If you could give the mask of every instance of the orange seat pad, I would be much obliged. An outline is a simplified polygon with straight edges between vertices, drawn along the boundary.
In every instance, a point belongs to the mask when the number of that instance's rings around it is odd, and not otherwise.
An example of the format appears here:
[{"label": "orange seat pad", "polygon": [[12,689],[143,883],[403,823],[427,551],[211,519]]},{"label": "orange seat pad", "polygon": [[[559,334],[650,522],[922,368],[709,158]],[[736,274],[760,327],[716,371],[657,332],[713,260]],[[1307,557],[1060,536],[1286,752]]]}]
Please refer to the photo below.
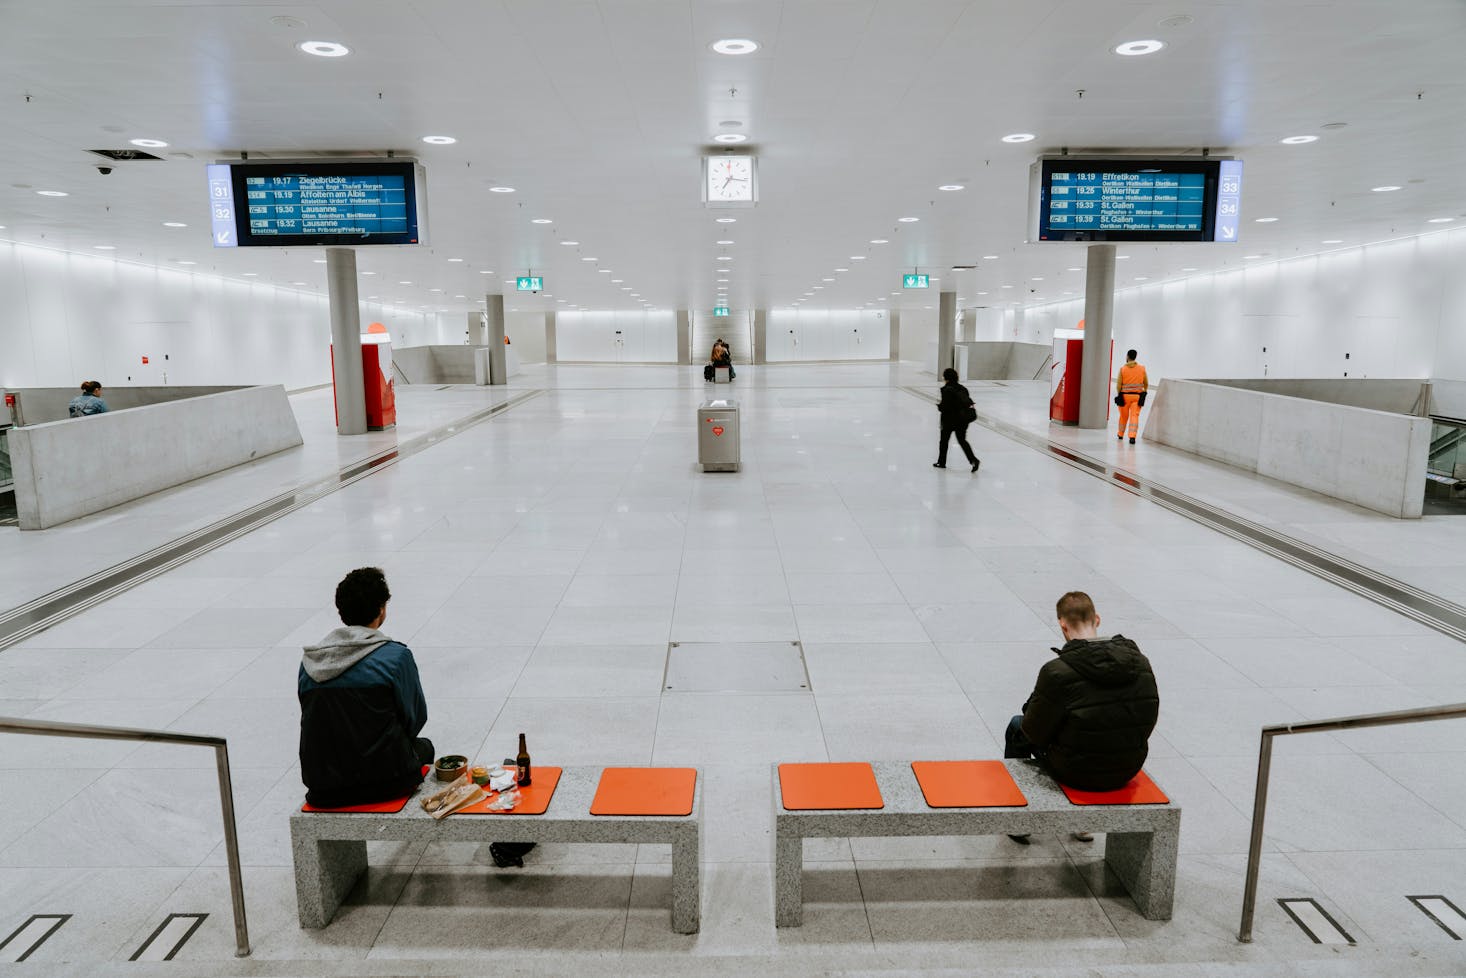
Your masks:
[{"label": "orange seat pad", "polygon": [[497,798],[499,793],[491,791],[485,786],[484,790],[489,793],[489,798],[461,809],[453,814],[522,815],[537,815],[546,813],[554,794],[562,772],[561,767],[543,766],[533,766],[532,771],[532,782],[529,787],[520,787],[521,801],[514,809],[502,812],[489,811],[488,806]]},{"label": "orange seat pad", "polygon": [[304,802],[301,807],[301,812],[340,813],[397,813],[403,809],[412,796],[408,795],[397,799],[338,808],[318,808]]},{"label": "orange seat pad", "polygon": [[817,763],[783,764],[778,767],[782,804],[785,810],[827,810],[880,809],[885,806],[871,765],[865,762],[846,763]]},{"label": "orange seat pad", "polygon": [[594,815],[637,816],[689,816],[693,809],[697,770],[692,768],[645,767],[607,767],[603,771],[589,811]]},{"label": "orange seat pad", "polygon": [[960,807],[1024,807],[1028,802],[1001,760],[980,761],[913,761],[911,766],[929,807],[937,808]]},{"label": "orange seat pad", "polygon": [[1085,791],[1060,784],[1060,786],[1072,804],[1079,805],[1128,805],[1165,804],[1169,802],[1168,798],[1154,783],[1145,772],[1141,771],[1133,779],[1120,789],[1106,792],[1097,792]]}]

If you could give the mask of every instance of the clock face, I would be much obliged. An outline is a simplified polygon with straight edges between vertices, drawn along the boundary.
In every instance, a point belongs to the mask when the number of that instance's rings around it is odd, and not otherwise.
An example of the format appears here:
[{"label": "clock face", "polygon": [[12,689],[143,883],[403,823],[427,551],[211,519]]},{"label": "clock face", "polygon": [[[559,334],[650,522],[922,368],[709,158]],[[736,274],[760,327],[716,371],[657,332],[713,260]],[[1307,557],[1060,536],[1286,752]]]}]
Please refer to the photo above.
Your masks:
[{"label": "clock face", "polygon": [[706,168],[706,199],[713,203],[721,202],[750,203],[754,200],[752,156],[718,156],[708,158]]}]

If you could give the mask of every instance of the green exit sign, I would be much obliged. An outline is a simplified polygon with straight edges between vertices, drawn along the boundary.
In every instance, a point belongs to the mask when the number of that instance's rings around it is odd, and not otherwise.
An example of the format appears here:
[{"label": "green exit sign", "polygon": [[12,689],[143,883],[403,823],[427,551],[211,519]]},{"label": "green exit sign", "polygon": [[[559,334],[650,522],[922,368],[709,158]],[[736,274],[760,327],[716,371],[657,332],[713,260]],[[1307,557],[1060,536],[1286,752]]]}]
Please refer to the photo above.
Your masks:
[{"label": "green exit sign", "polygon": [[543,276],[519,276],[516,280],[516,285],[517,291],[524,292],[538,292],[543,291]]},{"label": "green exit sign", "polygon": [[904,275],[903,282],[904,289],[925,289],[929,287],[929,275],[912,273]]},{"label": "green exit sign", "polygon": [[729,317],[729,308],[725,306],[716,306],[713,310],[713,315],[716,317]]}]

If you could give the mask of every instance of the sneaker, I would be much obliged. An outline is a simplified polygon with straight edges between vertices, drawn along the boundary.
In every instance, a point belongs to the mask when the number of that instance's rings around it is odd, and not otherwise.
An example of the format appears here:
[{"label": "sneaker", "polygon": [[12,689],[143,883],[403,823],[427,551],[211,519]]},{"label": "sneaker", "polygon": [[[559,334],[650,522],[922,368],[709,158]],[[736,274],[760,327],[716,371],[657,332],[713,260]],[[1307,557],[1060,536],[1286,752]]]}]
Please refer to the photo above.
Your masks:
[{"label": "sneaker", "polygon": [[1030,835],[1026,834],[1009,834],[1008,838],[1017,844],[1025,846],[1031,845]]},{"label": "sneaker", "polygon": [[981,464],[980,460],[974,460],[971,467],[971,472],[976,473],[979,469]]},{"label": "sneaker", "polygon": [[933,468],[944,469],[947,467],[944,463],[936,462],[938,463],[933,463]]},{"label": "sneaker", "polygon": [[1071,832],[1071,838],[1075,841],[1080,842],[1089,843],[1094,841],[1093,835],[1088,832]]},{"label": "sneaker", "polygon": [[1133,445],[1136,444],[1136,439],[1132,437],[1132,438],[1129,439],[1129,444]]}]

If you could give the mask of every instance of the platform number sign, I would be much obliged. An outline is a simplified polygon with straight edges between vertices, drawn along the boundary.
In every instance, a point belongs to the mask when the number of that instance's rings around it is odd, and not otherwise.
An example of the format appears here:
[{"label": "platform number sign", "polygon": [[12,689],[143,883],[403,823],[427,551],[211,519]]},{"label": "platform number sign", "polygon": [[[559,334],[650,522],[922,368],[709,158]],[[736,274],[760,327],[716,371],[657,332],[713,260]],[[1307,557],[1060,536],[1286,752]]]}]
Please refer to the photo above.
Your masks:
[{"label": "platform number sign", "polygon": [[231,169],[228,164],[212,164],[207,166],[207,177],[210,201],[211,231],[214,247],[238,247]]},{"label": "platform number sign", "polygon": [[543,276],[518,276],[516,280],[516,289],[520,292],[538,292],[543,291]]},{"label": "platform number sign", "polygon": [[1217,199],[1214,226],[1214,240],[1220,242],[1233,242],[1237,241],[1240,222],[1240,198],[1242,186],[1242,160],[1225,160],[1220,163],[1218,178]]},{"label": "platform number sign", "polygon": [[929,288],[929,274],[910,273],[903,276],[903,288],[908,289],[924,289]]}]

